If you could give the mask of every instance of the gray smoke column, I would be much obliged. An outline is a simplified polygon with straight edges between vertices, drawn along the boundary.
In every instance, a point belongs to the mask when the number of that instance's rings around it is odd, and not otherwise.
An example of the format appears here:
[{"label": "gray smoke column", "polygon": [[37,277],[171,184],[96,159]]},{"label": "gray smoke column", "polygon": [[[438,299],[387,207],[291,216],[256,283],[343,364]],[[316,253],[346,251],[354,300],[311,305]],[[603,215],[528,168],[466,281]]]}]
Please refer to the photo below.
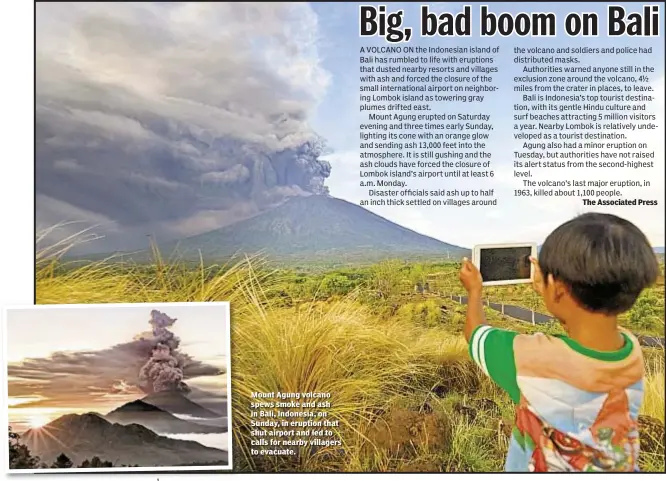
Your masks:
[{"label": "gray smoke column", "polygon": [[156,310],[152,310],[150,322],[154,339],[158,343],[153,349],[151,357],[140,370],[139,375],[142,389],[149,393],[167,391],[189,392],[191,390],[184,381],[184,357],[178,350],[180,339],[168,329],[178,320]]},{"label": "gray smoke column", "polygon": [[103,239],[90,244],[90,248],[102,251],[145,248],[148,233],[163,241],[207,232],[269,209],[293,196],[327,194],[325,183],[332,166],[320,159],[325,145],[311,127],[311,118],[329,83],[329,75],[322,67],[317,47],[318,17],[307,3],[251,2],[188,3],[160,2],[39,3],[36,8],[36,213],[38,230],[65,222],[81,222],[66,228],[76,232],[90,225]]}]

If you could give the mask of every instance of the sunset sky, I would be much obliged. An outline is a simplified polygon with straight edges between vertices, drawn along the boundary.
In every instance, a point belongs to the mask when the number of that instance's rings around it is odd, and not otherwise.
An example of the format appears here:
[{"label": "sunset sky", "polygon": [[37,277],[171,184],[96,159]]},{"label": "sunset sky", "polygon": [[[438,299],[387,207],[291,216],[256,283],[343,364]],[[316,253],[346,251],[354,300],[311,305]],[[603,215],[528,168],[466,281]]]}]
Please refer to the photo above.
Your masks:
[{"label": "sunset sky", "polygon": [[150,331],[150,312],[154,308],[178,320],[169,329],[181,339],[180,351],[190,356],[193,361],[185,371],[186,382],[192,388],[191,399],[203,403],[226,397],[226,375],[211,375],[216,369],[225,370],[227,366],[228,321],[226,317],[226,308],[222,305],[199,305],[179,306],[159,305],[120,307],[99,306],[83,308],[55,306],[10,310],[7,314],[7,345],[9,422],[19,431],[48,422],[64,414],[94,411],[104,414],[124,403],[145,396],[138,386],[138,371],[147,359],[139,355],[135,350],[137,336]]}]

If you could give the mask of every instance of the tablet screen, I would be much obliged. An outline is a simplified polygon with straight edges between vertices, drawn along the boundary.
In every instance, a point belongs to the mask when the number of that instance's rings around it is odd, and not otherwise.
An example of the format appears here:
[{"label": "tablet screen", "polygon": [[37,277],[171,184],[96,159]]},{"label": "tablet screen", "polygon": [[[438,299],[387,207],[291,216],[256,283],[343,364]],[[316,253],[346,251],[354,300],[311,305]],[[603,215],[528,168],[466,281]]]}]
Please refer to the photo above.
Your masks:
[{"label": "tablet screen", "polygon": [[480,271],[484,282],[519,280],[530,279],[531,275],[530,256],[532,252],[532,248],[528,246],[523,247],[489,248],[483,248],[479,250],[480,262]]}]

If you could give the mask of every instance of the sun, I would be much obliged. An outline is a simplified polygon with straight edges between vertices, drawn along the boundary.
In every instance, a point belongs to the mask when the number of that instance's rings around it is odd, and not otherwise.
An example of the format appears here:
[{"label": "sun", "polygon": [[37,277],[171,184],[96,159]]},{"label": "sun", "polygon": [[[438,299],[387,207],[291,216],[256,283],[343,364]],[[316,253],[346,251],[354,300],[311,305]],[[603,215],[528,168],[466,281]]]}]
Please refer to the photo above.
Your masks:
[{"label": "sun", "polygon": [[31,428],[40,428],[49,422],[50,420],[49,418],[43,415],[34,415],[30,417],[28,421]]}]

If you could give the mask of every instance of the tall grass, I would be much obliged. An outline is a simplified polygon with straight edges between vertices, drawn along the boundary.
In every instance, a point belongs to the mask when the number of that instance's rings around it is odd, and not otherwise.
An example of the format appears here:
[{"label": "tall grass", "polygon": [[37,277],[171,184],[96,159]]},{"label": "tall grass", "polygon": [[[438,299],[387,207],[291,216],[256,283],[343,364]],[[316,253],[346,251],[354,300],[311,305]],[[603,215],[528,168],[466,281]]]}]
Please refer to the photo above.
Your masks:
[{"label": "tall grass", "polygon": [[[379,316],[353,294],[332,302],[307,302],[291,308],[273,302],[267,293],[280,278],[260,259],[242,259],[225,266],[187,265],[172,260],[164,261],[155,249],[151,266],[123,263],[111,258],[98,262],[73,264],[64,262],[51,252],[38,254],[36,292],[37,303],[101,303],[231,301],[232,320],[232,384],[234,459],[237,469],[269,471],[496,471],[502,469],[506,440],[497,429],[499,419],[511,420],[511,405],[507,396],[484,377],[468,358],[466,344],[460,335],[450,333],[450,321],[436,325],[429,316],[415,320],[400,310],[394,315]],[[343,443],[341,447],[299,449],[294,457],[253,457],[250,453],[252,392],[323,392],[331,394],[327,420],[340,422],[331,429]],[[643,413],[664,421],[664,366],[662,353],[646,358],[648,373]],[[462,410],[479,401],[498,408],[492,412],[477,406],[472,419]],[[661,457],[650,457],[649,470],[663,469],[663,443]],[[396,433],[402,430],[408,433],[402,441]],[[393,286],[390,278],[382,285]]]},{"label": "tall grass", "polygon": [[[236,354],[233,361],[235,422],[239,436],[239,447],[252,468],[259,461],[264,469],[290,468],[308,471],[326,469],[345,470],[366,462],[358,458],[359,453],[377,451],[365,434],[380,413],[389,410],[395,399],[408,394],[425,397],[435,381],[438,366],[431,361],[440,352],[442,340],[427,339],[421,331],[408,323],[396,321],[383,322],[370,315],[354,301],[346,299],[324,307],[310,306],[300,310],[268,310],[257,301],[254,314],[235,319],[233,340]],[[250,423],[250,404],[253,392],[319,392],[330,393],[332,406],[328,411],[328,421],[339,421],[339,428],[331,428],[343,443],[342,449],[302,450],[292,466],[285,466],[279,458],[255,460],[250,457],[246,426]]]},{"label": "tall grass", "polygon": [[641,433],[641,470],[663,472],[666,468],[665,455],[664,425],[665,403],[664,349],[646,349],[645,361],[646,373],[644,384],[645,396],[641,411],[641,415],[648,416],[648,420],[656,420],[657,423],[651,422],[645,426]]},{"label": "tall grass", "polygon": [[664,349],[647,349],[645,355],[645,370],[646,372],[644,384],[644,401],[642,406],[641,413],[656,419],[663,423],[665,418],[666,403],[665,402],[665,380],[664,357]]}]

